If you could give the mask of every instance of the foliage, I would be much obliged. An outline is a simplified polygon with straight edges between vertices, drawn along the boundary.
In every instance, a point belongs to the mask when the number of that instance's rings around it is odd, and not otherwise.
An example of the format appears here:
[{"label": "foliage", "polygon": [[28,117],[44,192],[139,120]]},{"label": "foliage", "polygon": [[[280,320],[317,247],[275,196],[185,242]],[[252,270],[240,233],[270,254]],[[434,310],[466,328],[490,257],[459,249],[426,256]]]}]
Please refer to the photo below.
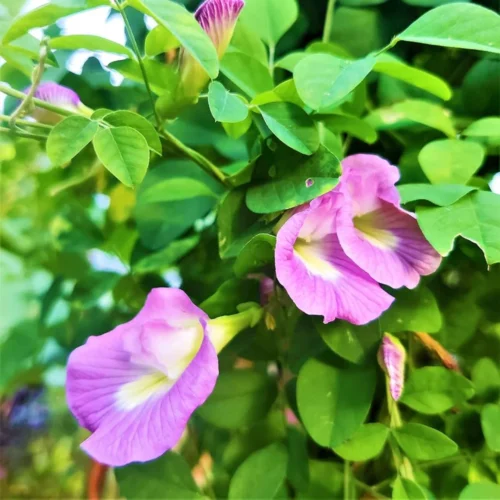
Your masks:
[{"label": "foliage", "polygon": [[[214,392],[195,414],[178,446],[157,460],[116,469],[102,485],[103,496],[134,498],[453,498],[500,498],[500,207],[498,166],[500,150],[500,19],[489,0],[458,4],[439,0],[247,0],[224,58],[191,14],[199,1],[139,0],[118,3],[107,0],[51,0],[45,5],[19,15],[19,2],[0,2],[1,91],[7,95],[0,138],[1,184],[1,322],[0,329],[1,447],[0,480],[7,497],[81,498],[95,486],[88,459],[77,447],[85,435],[70,415],[63,397],[64,371],[70,352],[92,335],[99,335],[134,317],[152,287],[181,287],[211,318],[237,313],[237,306],[251,301],[264,304],[263,320],[237,336],[219,356],[220,375]],[[417,289],[390,291],[397,298],[389,310],[367,326],[356,326],[340,320],[327,324],[299,312],[275,278],[274,249],[282,214],[329,191],[337,185],[343,157],[360,152],[379,154],[401,169],[400,191],[405,208],[415,212],[423,235],[444,258],[438,272],[423,279]],[[10,122],[36,67],[44,69],[43,78],[75,89],[90,113],[52,107],[63,119],[53,126],[18,115]],[[98,35],[63,35],[56,23],[66,16],[103,6],[128,22],[126,47]],[[384,331],[397,337],[407,350],[406,380],[400,401],[392,400],[376,357]],[[179,47],[194,60],[209,82],[199,97],[179,92]],[[90,57],[80,76],[67,70],[67,58],[79,48],[120,55],[107,69]],[[265,276],[274,280],[271,292],[264,296],[258,280]],[[110,85],[109,69],[125,77],[119,86]],[[47,40],[41,43],[29,31],[43,27]],[[149,32],[145,27],[145,13],[159,24]],[[43,389],[20,400],[18,394],[26,390]]]}]

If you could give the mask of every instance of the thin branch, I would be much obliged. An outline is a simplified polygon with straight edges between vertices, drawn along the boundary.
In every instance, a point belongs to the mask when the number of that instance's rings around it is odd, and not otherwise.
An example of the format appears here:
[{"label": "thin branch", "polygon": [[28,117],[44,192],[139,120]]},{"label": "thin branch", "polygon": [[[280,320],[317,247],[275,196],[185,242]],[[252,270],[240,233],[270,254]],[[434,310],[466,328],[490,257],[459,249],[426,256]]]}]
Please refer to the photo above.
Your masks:
[{"label": "thin branch", "polygon": [[156,111],[154,98],[152,93],[147,74],[142,58],[142,56],[138,46],[131,26],[124,10],[124,5],[126,4],[121,4],[119,0],[116,0],[116,5],[124,21],[128,36],[131,42],[133,50],[137,58],[138,62],[146,88],[152,107],[158,129],[162,128],[162,123]]},{"label": "thin branch", "polygon": [[326,43],[330,41],[331,34],[333,21],[333,16],[336,0],[328,0],[327,8],[324,25],[322,41]]},{"label": "thin branch", "polygon": [[[16,125],[28,126],[30,127],[43,129],[50,130],[54,127],[53,126],[41,123],[34,121],[25,120],[21,119],[17,119],[16,121]],[[6,115],[0,114],[0,121],[8,121],[8,123],[11,119],[12,115]]]},{"label": "thin branch", "polygon": [[22,101],[12,114],[9,121],[9,125],[12,129],[16,129],[16,122],[18,118],[25,115],[32,105],[32,100],[41,81],[44,72],[45,62],[48,52],[48,48],[46,39],[43,39],[40,44],[39,59],[39,63],[35,68],[32,75],[32,84],[28,93],[24,97]]},{"label": "thin branch", "polygon": [[[57,113],[64,116],[68,116],[78,114],[78,113],[72,111],[47,102],[36,98],[31,98],[32,103],[38,107]],[[26,98],[26,94],[10,87],[10,86],[0,82],[0,92],[15,98],[23,100]]]},{"label": "thin branch", "polygon": [[5,133],[11,135],[12,135],[23,138],[38,140],[46,140],[47,138],[48,137],[44,135],[34,134],[22,131],[17,129],[15,130],[5,127],[0,127],[0,133]]}]

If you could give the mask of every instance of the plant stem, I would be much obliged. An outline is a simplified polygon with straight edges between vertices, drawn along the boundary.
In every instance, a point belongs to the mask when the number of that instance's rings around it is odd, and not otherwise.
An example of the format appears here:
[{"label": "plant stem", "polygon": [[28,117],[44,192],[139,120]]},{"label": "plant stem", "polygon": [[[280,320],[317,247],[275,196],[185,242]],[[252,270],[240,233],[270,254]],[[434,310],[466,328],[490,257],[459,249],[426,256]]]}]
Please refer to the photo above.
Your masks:
[{"label": "plant stem", "polygon": [[343,488],[344,500],[350,500],[351,496],[351,484],[350,482],[351,478],[350,463],[348,460],[344,460],[344,483]]},{"label": "plant stem", "polygon": [[176,150],[184,156],[190,159],[197,164],[211,176],[225,186],[229,186],[223,173],[211,162],[205,157],[196,151],[190,148],[184,144],[168,131],[162,130],[160,133],[164,139],[168,141],[174,148]]},{"label": "plant stem", "polygon": [[146,88],[152,107],[158,129],[160,129],[162,125],[161,121],[156,111],[154,98],[152,93],[147,74],[142,58],[142,56],[139,49],[131,26],[124,10],[124,4],[121,4],[119,0],[116,0],[116,4],[119,11],[124,21],[128,36],[131,42],[133,50],[137,58],[138,62]]},{"label": "plant stem", "polygon": [[354,481],[356,485],[357,486],[361,489],[369,493],[375,497],[380,499],[384,499],[389,498],[377,492],[375,488],[364,483],[355,478],[353,478]]},{"label": "plant stem", "polygon": [[17,136],[18,137],[31,139],[38,140],[46,140],[47,136],[43,135],[35,134],[18,130],[14,130],[6,127],[0,127],[0,133],[4,133]]},{"label": "plant stem", "polygon": [[39,58],[39,62],[33,71],[32,76],[32,84],[27,94],[23,98],[19,105],[12,114],[9,120],[9,125],[12,129],[16,129],[16,122],[18,118],[23,116],[30,108],[32,104],[32,100],[43,75],[48,50],[46,40],[44,39],[40,43]]},{"label": "plant stem", "polygon": [[327,8],[325,18],[323,34],[322,41],[326,43],[330,41],[331,31],[332,31],[333,17],[335,5],[335,0],[328,0]]},{"label": "plant stem", "polygon": [[[34,121],[25,120],[21,119],[17,119],[16,122],[17,125],[29,126],[30,127],[43,129],[50,130],[54,127],[53,126],[41,123]],[[10,121],[11,119],[11,115],[6,115],[0,114],[0,121]]]},{"label": "plant stem", "polygon": [[[52,104],[42,100],[35,98],[30,99],[36,106],[59,114],[64,116],[68,116],[78,114],[78,113],[72,111]],[[15,98],[23,100],[26,98],[26,94],[12,88],[6,84],[0,83],[0,92]]]}]

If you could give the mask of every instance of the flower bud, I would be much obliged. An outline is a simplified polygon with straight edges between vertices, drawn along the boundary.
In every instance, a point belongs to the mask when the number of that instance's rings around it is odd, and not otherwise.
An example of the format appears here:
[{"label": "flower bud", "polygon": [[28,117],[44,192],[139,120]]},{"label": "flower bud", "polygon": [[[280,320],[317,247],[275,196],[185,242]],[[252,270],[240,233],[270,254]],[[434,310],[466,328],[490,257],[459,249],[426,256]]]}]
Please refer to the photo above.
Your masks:
[{"label": "flower bud", "polygon": [[[195,13],[195,17],[201,26],[211,39],[217,51],[218,56],[220,61],[226,51],[232,37],[237,19],[244,4],[244,0],[206,0],[200,6]],[[201,92],[209,80],[209,76],[201,66],[187,51],[183,51],[181,56],[180,71],[180,81],[184,95],[189,97],[196,96]]]},{"label": "flower bud", "polygon": [[[53,82],[42,82],[36,89],[34,96],[36,98],[57,106],[89,117],[93,111],[82,103],[77,93],[69,88]],[[36,106],[31,116],[39,122],[49,124],[56,124],[65,117],[56,112],[47,110]],[[30,86],[23,92],[28,93],[30,90]]]},{"label": "flower bud", "polygon": [[403,345],[401,343],[397,338],[387,333],[385,333],[383,337],[382,344],[379,350],[378,355],[379,364],[385,372],[387,376],[391,396],[396,402],[401,396],[403,391],[404,383],[406,352]]}]

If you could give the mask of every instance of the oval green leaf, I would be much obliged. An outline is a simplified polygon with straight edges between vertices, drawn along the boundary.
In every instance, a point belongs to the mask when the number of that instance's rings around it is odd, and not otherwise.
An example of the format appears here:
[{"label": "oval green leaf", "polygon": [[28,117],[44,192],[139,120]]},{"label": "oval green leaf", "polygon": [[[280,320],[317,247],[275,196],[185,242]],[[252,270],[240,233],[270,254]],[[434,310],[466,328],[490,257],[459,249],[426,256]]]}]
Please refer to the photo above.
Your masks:
[{"label": "oval green leaf", "polygon": [[334,447],[333,451],[345,460],[354,461],[364,461],[369,460],[377,456],[382,452],[390,432],[388,426],[378,423],[365,424],[359,428],[351,438],[339,446]]},{"label": "oval green leaf", "polygon": [[108,170],[124,184],[129,187],[135,187],[141,183],[146,173],[149,162],[149,150],[148,145],[144,136],[135,130],[129,127],[115,127],[117,128],[102,129],[95,135],[93,142],[96,153],[99,159]]},{"label": "oval green leaf", "polygon": [[99,51],[116,54],[125,55],[134,60],[135,56],[134,53],[126,46],[99,36],[91,35],[67,35],[64,36],[53,38],[49,40],[49,45],[52,49],[71,50],[85,49],[93,51]]},{"label": "oval green leaf", "polygon": [[312,155],[318,148],[320,143],[319,136],[316,126],[313,121],[305,111],[294,104],[283,102],[275,102],[262,105],[259,107],[265,122],[273,134],[285,144],[291,148],[305,155]]},{"label": "oval green leaf", "polygon": [[209,87],[208,96],[208,101],[211,113],[216,121],[230,123],[235,123],[240,122],[246,119],[248,115],[248,108],[242,100],[241,98],[227,90],[221,82],[212,82]]},{"label": "oval green leaf", "polygon": [[419,153],[418,159],[423,171],[432,184],[466,184],[483,163],[485,152],[481,145],[475,142],[446,139],[429,142]]},{"label": "oval green leaf", "polygon": [[363,423],[369,411],[374,393],[376,377],[373,368],[352,366],[345,368],[337,368],[316,359],[309,359],[299,372],[297,384],[297,403],[301,418],[310,436],[321,446],[334,448],[342,444],[353,436]]},{"label": "oval green leaf", "polygon": [[99,127],[98,123],[82,116],[69,116],[57,124],[51,131],[47,140],[46,150],[49,158],[54,165],[60,166],[66,164],[73,158],[86,146],[91,142]]},{"label": "oval green leaf", "polygon": [[415,460],[435,460],[447,457],[453,455],[457,452],[458,448],[457,444],[443,433],[425,425],[413,423],[408,423],[392,431],[397,442],[408,457]]}]

